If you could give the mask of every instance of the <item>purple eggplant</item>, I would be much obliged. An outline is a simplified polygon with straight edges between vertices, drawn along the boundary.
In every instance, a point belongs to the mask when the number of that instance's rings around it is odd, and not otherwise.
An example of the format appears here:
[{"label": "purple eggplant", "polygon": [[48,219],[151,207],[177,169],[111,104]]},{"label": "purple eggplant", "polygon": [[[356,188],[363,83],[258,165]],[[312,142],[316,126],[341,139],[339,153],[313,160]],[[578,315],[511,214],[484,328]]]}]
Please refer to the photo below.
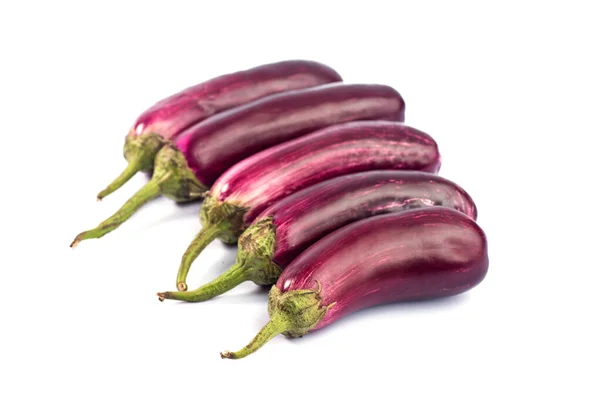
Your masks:
[{"label": "purple eggplant", "polygon": [[421,300],[455,295],[473,288],[483,280],[488,270],[487,240],[483,230],[468,216],[455,210],[443,207],[431,207],[421,209],[371,217],[348,225],[328,235],[307,249],[286,268],[270,291],[268,311],[271,319],[252,341],[238,352],[221,352],[223,358],[242,358],[254,352],[272,338],[281,333],[289,337],[300,337],[310,332],[324,327],[352,312],[372,306],[391,302]]},{"label": "purple eggplant", "polygon": [[96,228],[79,234],[72,243],[72,247],[83,239],[98,238],[115,229],[126,220],[147,201],[162,194],[180,202],[200,199],[219,176],[236,163],[264,149],[328,126],[354,120],[380,120],[403,121],[405,104],[399,93],[389,86],[360,84],[339,84],[334,83],[313,88],[286,92],[270,96],[216,115],[185,130],[174,142],[163,146],[156,156],[152,179],[120,209]]},{"label": "purple eggplant", "polygon": [[193,86],[160,101],[141,114],[134,123],[126,137],[124,149],[124,154],[129,164],[122,174],[105,189],[98,194],[99,200],[116,190],[120,187],[139,171],[149,171],[153,168],[155,155],[166,142],[173,139],[190,126],[220,112],[245,104],[272,94],[317,86],[342,80],[339,74],[331,68],[318,62],[303,60],[289,60],[260,66],[250,69],[224,75]]},{"label": "purple eggplant", "polygon": [[208,244],[216,238],[228,243],[236,243],[238,238],[260,213],[277,201],[298,191],[329,179],[350,173],[380,169],[397,169],[435,172],[439,171],[441,159],[436,142],[428,134],[398,122],[374,121],[362,121],[337,125],[273,147],[248,158],[232,167],[218,179],[203,202],[200,213],[203,228],[184,253],[177,278],[177,286],[180,291],[187,291],[186,278],[192,262]]},{"label": "purple eggplant", "polygon": [[476,220],[477,213],[475,204],[467,192],[453,182],[431,173],[411,171],[380,170],[351,174],[325,181],[295,193],[274,204],[261,213],[239,238],[238,243],[239,249],[236,264],[218,278],[194,291],[187,291],[158,293],[159,299],[174,299],[188,301],[204,301],[219,295],[249,279],[259,285],[271,285],[276,282],[282,270],[307,248],[321,238],[345,225],[371,216],[433,206],[442,206],[455,209]]}]

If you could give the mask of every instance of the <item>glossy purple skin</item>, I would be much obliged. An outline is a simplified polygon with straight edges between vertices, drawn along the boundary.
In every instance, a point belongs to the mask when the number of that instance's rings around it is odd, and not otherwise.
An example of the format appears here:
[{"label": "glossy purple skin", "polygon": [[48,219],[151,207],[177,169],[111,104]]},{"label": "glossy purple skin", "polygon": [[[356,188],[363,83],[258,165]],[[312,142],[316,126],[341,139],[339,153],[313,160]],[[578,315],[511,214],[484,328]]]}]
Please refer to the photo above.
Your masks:
[{"label": "glossy purple skin", "polygon": [[314,329],[320,329],[354,311],[376,305],[399,301],[418,300],[449,296],[464,292],[479,284],[485,278],[488,268],[487,240],[483,231],[473,219],[455,210],[443,207],[431,207],[398,213],[371,217],[346,226],[325,237],[307,249],[285,269],[275,285],[283,292],[294,290],[317,290],[320,284],[321,306],[333,305]]},{"label": "glossy purple skin", "polygon": [[400,122],[378,121],[358,121],[332,126],[303,137],[270,148],[246,159],[232,167],[216,181],[210,192],[215,199],[248,208],[243,220],[248,226],[264,210],[277,201],[298,191],[325,180],[351,173],[380,169],[411,170],[431,172],[438,172],[441,160],[436,142],[427,134]]},{"label": "glossy purple skin", "polygon": [[141,114],[130,129],[129,135],[133,137],[144,134],[155,133],[166,139],[173,139],[186,128],[215,114],[247,103],[266,96],[286,91],[307,88],[329,83],[342,81],[340,75],[328,66],[313,61],[301,60],[289,60],[260,66],[250,69],[224,75],[193,86],[160,101]]},{"label": "glossy purple skin", "polygon": [[440,206],[455,209],[476,220],[477,215],[476,205],[466,191],[455,183],[432,173],[409,171],[387,171],[372,171],[346,175],[317,184],[295,193],[274,204],[256,217],[256,221],[271,216],[275,227],[275,251],[272,259],[279,267],[286,267],[303,251],[316,241],[337,229],[353,222],[376,215],[399,212],[417,208]]},{"label": "glossy purple skin", "polygon": [[350,84],[335,83],[312,88],[282,93],[265,98],[217,115],[187,129],[176,139],[175,144],[185,154],[188,165],[204,185],[211,186],[220,175],[236,163],[262,150],[324,127],[348,121],[365,120],[380,120],[403,121],[405,104],[399,93],[391,87],[382,85]]}]

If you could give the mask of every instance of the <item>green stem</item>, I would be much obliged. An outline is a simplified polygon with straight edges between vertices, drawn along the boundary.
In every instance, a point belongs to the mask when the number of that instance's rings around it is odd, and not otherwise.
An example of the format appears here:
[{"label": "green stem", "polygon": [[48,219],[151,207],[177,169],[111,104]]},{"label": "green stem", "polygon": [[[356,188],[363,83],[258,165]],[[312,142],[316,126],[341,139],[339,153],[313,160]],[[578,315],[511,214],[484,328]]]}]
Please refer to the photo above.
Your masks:
[{"label": "green stem", "polygon": [[[154,172],[151,180],[133,196],[111,217],[92,230],[80,233],[72,243],[70,247],[74,247],[82,240],[93,238],[99,238],[117,228],[145,203],[161,194],[178,201],[188,201],[203,197],[207,189],[199,180],[188,166],[184,154],[173,145],[156,142],[162,146],[151,159],[154,163]],[[134,147],[129,154],[137,149],[144,148],[144,142],[140,143],[133,141],[126,143],[133,144],[138,143],[139,147]],[[130,155],[126,159],[131,160]]]},{"label": "green stem", "polygon": [[161,183],[164,179],[168,178],[168,174],[161,179],[152,179],[136,193],[113,215],[101,223],[95,228],[91,230],[85,231],[76,236],[70,246],[74,248],[80,241],[92,238],[99,238],[114,230],[133,215],[140,207],[150,200],[157,197],[161,194]]},{"label": "green stem", "polygon": [[177,276],[177,286],[179,291],[186,291],[187,289],[186,279],[192,263],[207,246],[218,237],[222,230],[220,224],[206,223],[201,230],[190,244],[184,254],[181,261]]},{"label": "green stem", "polygon": [[100,200],[118,189],[139,171],[149,171],[153,169],[155,158],[157,154],[166,142],[161,136],[155,133],[150,133],[137,136],[127,135],[124,147],[124,155],[129,164],[123,172],[101,192],[97,195],[97,199]]},{"label": "green stem", "polygon": [[321,286],[317,280],[315,290],[310,289],[300,290],[293,290],[285,292],[280,291],[276,285],[272,287],[269,294],[269,306],[268,308],[271,319],[248,345],[237,352],[232,352],[226,351],[221,353],[221,358],[229,358],[236,359],[245,357],[253,353],[275,336],[281,333],[289,337],[300,337],[308,333],[315,328],[317,324],[321,321],[327,312],[335,303],[325,306],[321,304],[321,296],[320,298]]},{"label": "green stem", "polygon": [[159,300],[169,299],[193,302],[207,301],[232,289],[245,281],[250,280],[249,274],[252,272],[244,265],[237,263],[226,272],[207,284],[193,291],[166,292],[158,293]]},{"label": "green stem", "polygon": [[236,352],[225,351],[220,353],[221,358],[238,359],[243,358],[255,352],[259,349],[266,343],[274,337],[289,330],[291,327],[288,319],[284,318],[283,314],[276,314],[259,332],[248,345]]},{"label": "green stem", "polygon": [[117,190],[133,177],[134,175],[142,169],[141,166],[143,162],[140,157],[134,157],[128,164],[124,171],[102,191],[98,193],[97,198],[98,201],[102,200],[103,198]]}]

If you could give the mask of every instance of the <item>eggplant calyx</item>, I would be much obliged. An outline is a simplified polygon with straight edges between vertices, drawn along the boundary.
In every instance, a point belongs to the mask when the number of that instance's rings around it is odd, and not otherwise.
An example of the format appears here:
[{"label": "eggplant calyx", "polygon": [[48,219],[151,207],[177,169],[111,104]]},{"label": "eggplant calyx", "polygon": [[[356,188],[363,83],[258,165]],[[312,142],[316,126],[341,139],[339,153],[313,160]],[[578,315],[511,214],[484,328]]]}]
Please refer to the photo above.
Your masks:
[{"label": "eggplant calyx", "polygon": [[203,226],[208,225],[221,225],[221,231],[217,237],[225,243],[230,244],[235,244],[240,236],[245,230],[244,216],[249,208],[227,202],[223,202],[208,194],[204,200],[200,212],[200,219]]},{"label": "eggplant calyx", "polygon": [[322,306],[321,291],[321,286],[317,281],[318,289],[281,291],[274,285],[269,294],[268,309],[271,318],[280,314],[284,315],[289,322],[290,328],[282,333],[289,337],[301,337],[313,329],[321,320],[325,315],[328,309],[328,306]]},{"label": "eggplant calyx", "polygon": [[281,274],[282,270],[273,260],[275,248],[276,232],[272,217],[266,217],[254,223],[239,237],[238,244],[238,251],[236,265],[245,266],[247,279],[259,285],[274,285]]},{"label": "eggplant calyx", "polygon": [[163,137],[155,133],[149,133],[137,136],[127,135],[123,150],[123,154],[126,160],[130,162],[135,159],[139,161],[140,171],[153,171],[155,157],[160,150],[167,142]]},{"label": "eggplant calyx", "polygon": [[[185,202],[199,199],[205,196],[208,189],[196,176],[192,170],[188,165],[183,153],[172,144],[165,144],[156,155],[154,166],[154,173],[152,179],[158,179],[160,183],[161,194],[178,202]],[[167,174],[169,178],[164,178]]]}]

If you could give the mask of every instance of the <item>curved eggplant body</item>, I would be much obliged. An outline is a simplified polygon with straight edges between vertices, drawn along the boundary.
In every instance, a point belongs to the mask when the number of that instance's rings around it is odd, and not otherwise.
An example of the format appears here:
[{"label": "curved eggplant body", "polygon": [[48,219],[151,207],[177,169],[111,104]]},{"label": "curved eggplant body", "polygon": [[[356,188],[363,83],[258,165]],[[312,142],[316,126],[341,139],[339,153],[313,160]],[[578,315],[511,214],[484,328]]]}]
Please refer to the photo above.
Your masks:
[{"label": "curved eggplant body", "polygon": [[338,230],[322,239],[306,250],[285,269],[275,286],[283,293],[302,290],[317,290],[321,308],[326,306],[327,310],[313,329],[319,329],[351,312],[379,304],[408,300],[426,299],[454,295],[473,288],[484,279],[488,268],[487,242],[484,232],[471,218],[455,210],[439,207],[433,207],[394,214],[377,216],[356,222]]},{"label": "curved eggplant body", "polygon": [[232,167],[215,183],[210,193],[216,200],[248,208],[244,216],[244,222],[249,225],[258,214],[278,200],[311,185],[339,176],[355,172],[382,169],[399,169],[431,172],[436,173],[442,163],[436,142],[427,134],[402,123],[379,121],[362,121],[337,125],[298,139],[274,147],[248,158]]},{"label": "curved eggplant body", "polygon": [[380,120],[403,121],[405,105],[399,93],[391,87],[380,85],[350,84],[333,83],[308,89],[285,92],[262,99],[217,115],[187,129],[179,135],[175,142],[176,146],[185,155],[188,165],[202,184],[209,188],[217,178],[230,167],[249,156],[267,148],[321,128],[349,121],[364,120]]},{"label": "curved eggplant body", "polygon": [[376,305],[400,301],[421,300],[455,295],[468,290],[479,284],[486,276],[488,268],[487,239],[484,233],[474,220],[461,212],[448,208],[436,206],[391,214],[375,216],[348,225],[326,236],[307,249],[286,268],[270,291],[268,310],[271,319],[246,346],[235,352],[226,351],[221,353],[222,358],[239,359],[252,354],[279,333],[291,337],[299,337],[326,326],[351,312]]},{"label": "curved eggplant body", "polygon": [[454,183],[435,174],[411,171],[372,171],[347,175],[317,184],[287,197],[262,212],[255,220],[271,217],[275,228],[275,248],[272,260],[280,267],[285,267],[311,244],[335,230],[350,223],[373,216],[432,206],[441,206],[455,209],[476,220],[477,213],[475,203],[466,191]]},{"label": "curved eggplant body", "polygon": [[339,74],[331,68],[321,63],[305,60],[289,60],[260,66],[253,68],[224,75],[193,86],[160,101],[141,114],[137,119],[130,130],[129,135],[133,137],[150,133],[157,134],[166,139],[171,139],[188,127],[215,114],[247,103],[266,96],[286,91],[307,88],[343,80]]}]

